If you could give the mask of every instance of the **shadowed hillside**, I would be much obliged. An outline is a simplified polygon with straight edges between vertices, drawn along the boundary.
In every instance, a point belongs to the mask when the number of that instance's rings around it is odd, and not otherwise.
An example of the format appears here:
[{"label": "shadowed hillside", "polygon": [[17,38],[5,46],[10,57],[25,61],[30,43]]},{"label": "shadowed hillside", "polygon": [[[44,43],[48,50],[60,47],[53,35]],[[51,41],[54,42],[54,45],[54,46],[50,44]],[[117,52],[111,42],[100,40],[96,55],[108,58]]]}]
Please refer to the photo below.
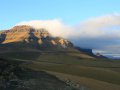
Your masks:
[{"label": "shadowed hillside", "polygon": [[75,87],[71,86],[65,82],[60,80],[56,77],[43,71],[34,71],[26,68],[20,65],[22,64],[19,63],[23,63],[23,62],[11,60],[12,61],[0,58],[0,90],[22,90],[20,89],[25,90],[80,90]]}]

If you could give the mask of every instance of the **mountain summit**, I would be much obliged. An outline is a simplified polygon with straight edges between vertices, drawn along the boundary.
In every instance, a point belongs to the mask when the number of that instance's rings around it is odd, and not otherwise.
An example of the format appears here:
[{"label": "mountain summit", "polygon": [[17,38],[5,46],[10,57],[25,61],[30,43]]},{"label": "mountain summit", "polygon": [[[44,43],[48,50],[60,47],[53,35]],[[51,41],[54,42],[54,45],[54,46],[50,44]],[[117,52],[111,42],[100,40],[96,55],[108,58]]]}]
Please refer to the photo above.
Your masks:
[{"label": "mountain summit", "polygon": [[61,52],[65,54],[82,58],[95,58],[92,52],[91,53],[91,54],[85,51],[83,51],[74,47],[73,43],[68,40],[61,37],[55,37],[53,36],[45,29],[44,28],[36,29],[30,26],[24,25],[19,25],[21,26],[16,26],[8,30],[1,31],[0,34],[0,48],[1,52],[22,52],[20,51],[24,52],[28,51],[47,52],[45,51],[49,52],[56,53],[61,53]]},{"label": "mountain summit", "polygon": [[[52,47],[50,48],[55,47],[64,48],[73,47],[73,44],[69,41],[60,37],[53,37],[47,30],[43,28],[39,29],[36,29],[30,26],[22,25],[20,26],[16,26],[12,28],[9,30],[1,31],[0,34],[0,44],[5,45],[12,45],[14,44],[15,46],[15,42],[17,45],[17,43],[21,43],[21,46],[21,47],[25,47],[28,46],[26,47],[39,48],[48,48]],[[19,45],[18,45],[15,47],[20,46],[20,45]]]}]

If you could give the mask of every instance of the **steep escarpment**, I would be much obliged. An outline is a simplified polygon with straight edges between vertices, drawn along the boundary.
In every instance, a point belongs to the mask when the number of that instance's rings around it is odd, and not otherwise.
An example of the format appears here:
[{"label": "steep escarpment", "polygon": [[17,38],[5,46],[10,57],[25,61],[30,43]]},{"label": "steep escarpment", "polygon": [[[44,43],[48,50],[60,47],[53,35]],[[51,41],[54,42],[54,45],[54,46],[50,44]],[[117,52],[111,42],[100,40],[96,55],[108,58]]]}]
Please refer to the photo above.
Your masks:
[{"label": "steep escarpment", "polygon": [[55,48],[53,47],[66,48],[71,47],[74,45],[69,41],[60,37],[53,37],[48,31],[43,28],[39,29],[32,28],[31,26],[21,25],[23,26],[16,26],[10,29],[11,30],[6,30],[0,33],[0,42],[1,46],[4,45],[7,47],[5,48],[9,48],[9,45],[11,49],[11,46],[18,47],[18,48],[21,47],[30,48],[28,47],[32,48],[30,47],[35,48],[48,48],[50,47]]},{"label": "steep escarpment", "polygon": [[71,42],[65,39],[58,37],[52,37],[48,31],[43,28],[37,29],[35,29],[30,26],[27,26],[23,25],[21,26],[16,26],[9,30],[6,30],[0,33],[0,44],[4,44],[4,45],[6,44],[19,43],[23,44],[24,42],[24,45],[28,45],[27,44],[31,45],[35,46],[33,45],[38,45],[38,47],[41,46],[46,47],[55,46],[64,47],[62,48],[72,47],[73,45]]}]

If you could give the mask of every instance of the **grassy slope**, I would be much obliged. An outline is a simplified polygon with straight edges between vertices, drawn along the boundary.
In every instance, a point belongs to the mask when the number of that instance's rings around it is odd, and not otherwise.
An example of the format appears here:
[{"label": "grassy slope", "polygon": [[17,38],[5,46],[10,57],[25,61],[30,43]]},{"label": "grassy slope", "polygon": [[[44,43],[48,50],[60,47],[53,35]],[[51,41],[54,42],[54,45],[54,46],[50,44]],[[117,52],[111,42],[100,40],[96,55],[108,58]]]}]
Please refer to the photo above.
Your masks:
[{"label": "grassy slope", "polygon": [[[77,80],[77,78],[80,82],[80,84],[86,85],[88,87],[92,90],[114,90],[112,89],[119,90],[120,88],[120,73],[117,71],[116,73],[116,69],[119,69],[120,71],[120,62],[110,61],[103,60],[99,60],[91,59],[92,60],[86,59],[80,59],[73,57],[65,55],[60,55],[62,54],[56,55],[52,55],[54,54],[48,55],[45,54],[40,56],[37,59],[38,62],[34,62],[34,64],[31,64],[29,67],[35,70],[42,70],[62,73],[64,75],[60,75],[60,77],[65,77],[64,74],[71,75],[73,75],[69,77],[74,79],[72,80]],[[55,76],[59,76],[58,74]],[[55,75],[54,72],[53,74]],[[43,62],[44,60],[44,64]],[[67,75],[66,77],[68,77]]]},{"label": "grassy slope", "polygon": [[70,80],[74,82],[75,83],[77,83],[83,86],[85,86],[89,88],[88,90],[119,90],[120,88],[120,86],[115,84],[105,82],[97,80],[90,78],[89,78],[78,76],[68,74],[60,73],[56,72],[46,71],[47,72],[54,75],[64,81],[65,80]]},{"label": "grassy slope", "polygon": [[85,66],[71,65],[48,65],[50,66],[46,65],[41,65],[37,63],[33,64],[29,67],[33,67],[32,68],[37,70],[41,69],[39,70],[45,70],[58,72],[65,73],[72,75],[80,76],[85,77],[92,78],[98,80],[107,82],[111,83],[118,84],[120,85],[120,73],[105,69],[105,70],[100,68],[90,67]]},{"label": "grassy slope", "polygon": [[1,57],[0,62],[0,90],[59,90],[57,89],[62,90],[78,90],[78,89],[72,86],[68,86],[68,84],[67,84],[54,76],[43,71],[37,71],[31,70],[27,68],[25,68],[21,66],[23,62],[15,60],[9,59],[2,59]]},{"label": "grassy slope", "polygon": [[[35,70],[41,71],[42,70],[63,73],[69,75],[71,75],[75,77],[79,77],[79,80],[82,80],[81,83],[89,87],[93,90],[111,90],[116,89],[114,90],[120,90],[117,88],[120,88],[120,71],[119,73],[120,67],[120,61],[115,61],[109,60],[111,61],[105,60],[87,59],[77,58],[79,57],[71,56],[70,54],[62,53],[41,53],[43,54],[37,53],[21,53],[21,55],[16,54],[18,53],[12,55],[8,54],[9,57],[14,58],[22,59],[33,60],[33,63],[26,66]],[[108,87],[107,89],[103,87]],[[95,89],[95,88],[99,88],[100,89]],[[111,89],[111,86],[113,88]],[[91,85],[90,83],[91,81]],[[93,80],[90,80],[91,79]],[[102,85],[99,85],[100,84]]]}]

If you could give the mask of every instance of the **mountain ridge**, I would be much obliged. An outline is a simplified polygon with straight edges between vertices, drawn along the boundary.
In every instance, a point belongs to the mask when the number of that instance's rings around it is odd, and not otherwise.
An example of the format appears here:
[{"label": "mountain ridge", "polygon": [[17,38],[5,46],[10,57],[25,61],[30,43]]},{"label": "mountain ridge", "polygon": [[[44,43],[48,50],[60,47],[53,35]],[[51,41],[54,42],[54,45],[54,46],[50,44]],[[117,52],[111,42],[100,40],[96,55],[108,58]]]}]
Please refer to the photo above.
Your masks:
[{"label": "mountain ridge", "polygon": [[60,46],[65,48],[69,46],[72,46],[72,43],[69,41],[60,37],[52,37],[48,31],[43,28],[39,29],[37,29],[37,30],[33,28],[30,26],[23,25],[21,26],[16,26],[9,30],[4,31],[0,33],[0,42],[1,44],[5,44],[17,42],[32,43],[38,44],[40,45],[44,44],[45,47],[45,43],[51,45],[49,46],[54,46],[60,44]]},{"label": "mountain ridge", "polygon": [[62,53],[61,52],[65,53],[67,52],[71,52],[80,53],[75,55],[77,56],[91,58],[95,58],[95,56],[92,52],[92,50],[91,49],[88,50],[91,50],[90,52],[85,51],[81,48],[80,50],[80,48],[76,48],[73,43],[68,40],[61,37],[54,37],[45,29],[44,28],[36,29],[31,26],[23,25],[19,25],[21,26],[15,26],[12,28],[8,30],[1,31],[0,34],[0,48],[1,52],[3,51],[7,51],[11,52],[16,51],[27,51],[31,50],[36,51],[34,50],[43,51],[52,52],[56,53],[54,52],[58,52]]}]

